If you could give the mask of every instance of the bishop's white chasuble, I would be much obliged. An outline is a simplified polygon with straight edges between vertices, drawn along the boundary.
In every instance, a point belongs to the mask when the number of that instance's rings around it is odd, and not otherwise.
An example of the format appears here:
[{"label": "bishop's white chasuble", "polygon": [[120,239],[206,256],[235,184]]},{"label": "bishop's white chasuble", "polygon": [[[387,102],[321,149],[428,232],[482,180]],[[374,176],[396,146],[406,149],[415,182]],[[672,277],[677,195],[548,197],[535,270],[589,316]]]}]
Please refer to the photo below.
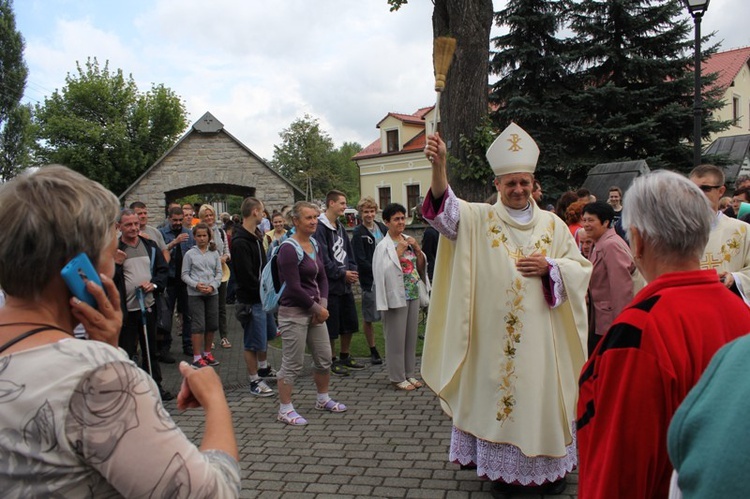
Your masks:
[{"label": "bishop's white chasuble", "polygon": [[700,263],[701,269],[715,269],[718,273],[727,272],[732,272],[742,297],[750,305],[750,255],[750,224],[726,216],[720,212],[710,233],[709,240]]},{"label": "bishop's white chasuble", "polygon": [[[529,223],[519,223],[511,217],[501,202],[491,205],[461,201],[457,240],[453,241],[443,237],[439,247],[422,361],[422,377],[440,398],[443,409],[452,417],[455,428],[487,441],[515,445],[527,456],[563,457],[572,441],[571,422],[575,420],[578,375],[586,357],[587,323],[585,296],[591,272],[591,263],[581,255],[565,223],[557,217],[531,203],[533,214]],[[545,299],[542,278],[523,278],[514,266],[517,258],[541,252],[556,263],[567,299],[553,309]]]}]

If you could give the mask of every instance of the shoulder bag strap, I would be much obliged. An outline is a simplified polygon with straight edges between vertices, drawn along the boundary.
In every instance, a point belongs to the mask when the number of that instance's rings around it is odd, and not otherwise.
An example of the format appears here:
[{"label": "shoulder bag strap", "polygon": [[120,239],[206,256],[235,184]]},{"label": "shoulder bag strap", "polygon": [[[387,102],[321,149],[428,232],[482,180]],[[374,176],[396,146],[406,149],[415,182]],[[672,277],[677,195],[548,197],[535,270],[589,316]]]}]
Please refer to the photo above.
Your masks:
[{"label": "shoulder bag strap", "polygon": [[[69,334],[68,332],[62,329],[52,325],[40,324],[40,327],[27,331],[16,337],[7,342],[0,347],[0,353],[1,353],[14,345],[19,342],[40,332],[47,330],[56,330],[64,333]],[[4,326],[22,324],[23,323],[12,323],[10,324],[4,324]]]}]

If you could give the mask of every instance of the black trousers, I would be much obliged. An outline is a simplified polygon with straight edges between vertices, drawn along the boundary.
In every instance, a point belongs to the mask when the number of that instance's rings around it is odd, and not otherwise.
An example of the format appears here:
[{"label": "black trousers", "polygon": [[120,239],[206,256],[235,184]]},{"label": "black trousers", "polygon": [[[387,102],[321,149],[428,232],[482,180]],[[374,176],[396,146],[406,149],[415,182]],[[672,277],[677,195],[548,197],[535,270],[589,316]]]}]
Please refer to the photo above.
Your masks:
[{"label": "black trousers", "polygon": [[[183,283],[170,279],[167,289],[167,301],[168,309],[172,315],[176,306],[179,313],[182,313],[182,331],[181,331],[183,351],[192,351],[191,324],[187,296],[187,286]],[[171,346],[171,333],[170,331],[169,343],[166,343],[161,347],[168,350]]]},{"label": "black trousers", "polygon": [[[123,326],[120,333],[119,342],[119,346],[125,350],[130,358],[132,359],[136,353],[138,344],[140,345],[142,354],[142,360],[141,365],[142,369],[148,372],[148,363],[146,357],[146,339],[144,336],[141,310],[129,311],[123,321]],[[150,354],[151,362],[152,376],[158,385],[161,385],[162,376],[159,363],[156,358],[156,314],[154,308],[146,311],[146,329],[148,337],[148,350]]]}]

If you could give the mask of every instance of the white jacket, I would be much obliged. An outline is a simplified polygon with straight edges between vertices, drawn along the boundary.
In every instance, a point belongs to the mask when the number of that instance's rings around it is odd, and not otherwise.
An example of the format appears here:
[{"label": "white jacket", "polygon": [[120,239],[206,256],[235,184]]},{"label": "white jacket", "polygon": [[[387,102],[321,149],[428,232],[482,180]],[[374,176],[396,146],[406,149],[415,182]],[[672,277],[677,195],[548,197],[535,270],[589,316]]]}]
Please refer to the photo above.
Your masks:
[{"label": "white jacket", "polygon": [[376,247],[373,256],[372,271],[376,297],[376,308],[380,311],[399,308],[406,306],[406,291],[404,285],[403,271],[392,239],[387,233]]}]

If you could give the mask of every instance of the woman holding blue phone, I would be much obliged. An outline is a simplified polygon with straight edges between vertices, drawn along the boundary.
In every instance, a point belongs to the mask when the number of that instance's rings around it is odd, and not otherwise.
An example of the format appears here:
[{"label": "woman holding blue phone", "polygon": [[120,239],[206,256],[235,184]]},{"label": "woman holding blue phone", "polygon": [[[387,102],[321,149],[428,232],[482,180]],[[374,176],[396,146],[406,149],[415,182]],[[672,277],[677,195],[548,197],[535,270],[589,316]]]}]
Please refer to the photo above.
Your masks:
[{"label": "woman holding blue phone", "polygon": [[[219,378],[212,369],[193,370],[186,362],[179,366],[184,379],[177,401],[178,409],[204,407],[207,427],[200,448],[196,448],[177,427],[163,407],[155,382],[117,347],[122,318],[119,293],[112,280],[117,239],[114,222],[119,212],[118,199],[101,185],[60,165],[42,167],[0,185],[0,210],[7,218],[0,244],[0,278],[7,301],[0,311],[0,425],[6,438],[0,439],[0,452],[4,465],[0,469],[4,497],[123,497],[172,496],[176,490],[191,490],[191,497],[238,497],[240,485],[237,448],[230,413]],[[71,294],[61,275],[62,268],[79,254],[85,254],[92,266],[88,267],[83,256],[73,263],[73,274],[95,301],[96,308]],[[90,340],[75,339],[73,330],[79,323],[85,327]],[[97,274],[102,286],[93,281]]]},{"label": "woman holding blue phone", "polygon": [[200,222],[193,229],[193,236],[197,244],[184,255],[181,278],[188,286],[188,312],[191,323],[191,335],[194,359],[192,367],[200,368],[208,366],[215,366],[219,364],[212,354],[211,350],[215,333],[219,325],[219,286],[221,285],[222,269],[221,261],[215,245],[212,241],[212,232],[208,225]]}]

